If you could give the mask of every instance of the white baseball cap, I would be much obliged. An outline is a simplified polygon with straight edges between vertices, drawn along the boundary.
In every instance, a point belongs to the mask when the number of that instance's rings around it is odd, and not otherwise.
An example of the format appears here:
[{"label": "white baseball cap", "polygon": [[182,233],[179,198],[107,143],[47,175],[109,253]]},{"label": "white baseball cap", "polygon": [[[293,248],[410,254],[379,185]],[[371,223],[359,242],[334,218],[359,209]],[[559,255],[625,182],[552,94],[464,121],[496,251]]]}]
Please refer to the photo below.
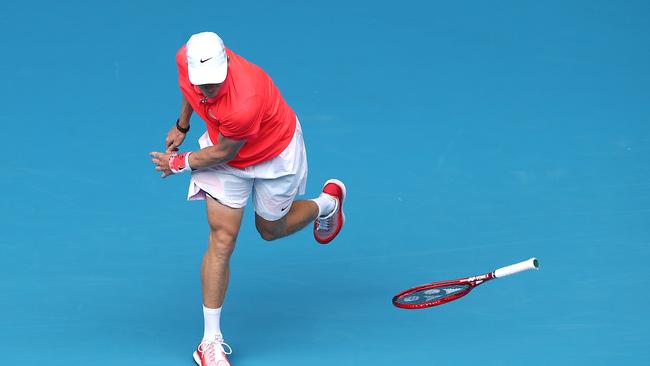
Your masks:
[{"label": "white baseball cap", "polygon": [[186,49],[189,79],[193,85],[214,84],[222,83],[226,79],[227,71],[227,56],[224,44],[221,38],[216,34],[212,32],[202,32],[191,36],[186,45]]}]

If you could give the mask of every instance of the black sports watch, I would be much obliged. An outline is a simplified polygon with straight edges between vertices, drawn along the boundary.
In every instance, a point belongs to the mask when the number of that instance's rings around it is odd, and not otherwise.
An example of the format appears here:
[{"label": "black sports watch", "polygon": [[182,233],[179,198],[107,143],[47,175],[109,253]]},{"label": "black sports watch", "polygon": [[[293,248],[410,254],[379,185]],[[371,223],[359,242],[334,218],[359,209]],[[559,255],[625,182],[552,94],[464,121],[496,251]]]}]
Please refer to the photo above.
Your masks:
[{"label": "black sports watch", "polygon": [[187,128],[185,128],[181,127],[179,124],[179,119],[177,119],[176,123],[176,127],[180,132],[185,133],[189,132],[190,128],[189,124]]}]

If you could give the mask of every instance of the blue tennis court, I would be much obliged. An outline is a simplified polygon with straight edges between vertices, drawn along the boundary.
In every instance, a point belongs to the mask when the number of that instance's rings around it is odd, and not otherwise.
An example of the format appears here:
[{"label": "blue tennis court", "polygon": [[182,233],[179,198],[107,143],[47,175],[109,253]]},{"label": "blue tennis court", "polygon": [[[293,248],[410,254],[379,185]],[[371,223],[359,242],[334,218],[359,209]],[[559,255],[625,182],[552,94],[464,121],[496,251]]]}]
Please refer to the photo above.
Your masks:
[{"label": "blue tennis court", "polygon": [[[344,180],[348,189],[347,222],[340,237],[327,246],[317,245],[309,228],[279,242],[264,242],[255,229],[251,206],[246,212],[232,264],[231,284],[223,309],[222,330],[233,351],[232,366],[279,365],[650,365],[649,279],[650,234],[650,5],[643,1],[560,1],[434,2],[420,1],[236,2],[174,1],[50,2],[4,2],[0,8],[2,131],[4,165],[0,171],[0,365],[35,363],[50,365],[194,365],[191,355],[202,334],[200,266],[208,235],[204,202],[186,202],[188,175],[159,179],[147,153],[164,149],[164,137],[178,116],[180,100],[174,55],[193,32],[217,31],[232,50],[267,70],[301,120],[308,152],[310,170],[306,196],[313,197],[330,176]],[[542,270],[487,283],[456,302],[424,310],[399,310],[390,303],[397,291],[428,282],[480,274],[536,255]],[[185,147],[195,149],[205,124],[195,115]]]}]

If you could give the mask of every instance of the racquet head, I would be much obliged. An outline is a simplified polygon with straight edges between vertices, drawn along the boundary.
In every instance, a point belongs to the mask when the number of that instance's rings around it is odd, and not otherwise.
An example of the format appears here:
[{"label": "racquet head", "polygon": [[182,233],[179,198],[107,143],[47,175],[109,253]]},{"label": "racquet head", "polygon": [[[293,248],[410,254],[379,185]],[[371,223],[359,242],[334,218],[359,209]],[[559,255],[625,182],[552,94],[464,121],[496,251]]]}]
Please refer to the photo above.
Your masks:
[{"label": "racquet head", "polygon": [[408,309],[415,309],[431,307],[441,305],[460,298],[468,294],[475,286],[471,283],[458,281],[450,281],[436,282],[420,286],[406,290],[393,297],[393,304],[397,307]]}]

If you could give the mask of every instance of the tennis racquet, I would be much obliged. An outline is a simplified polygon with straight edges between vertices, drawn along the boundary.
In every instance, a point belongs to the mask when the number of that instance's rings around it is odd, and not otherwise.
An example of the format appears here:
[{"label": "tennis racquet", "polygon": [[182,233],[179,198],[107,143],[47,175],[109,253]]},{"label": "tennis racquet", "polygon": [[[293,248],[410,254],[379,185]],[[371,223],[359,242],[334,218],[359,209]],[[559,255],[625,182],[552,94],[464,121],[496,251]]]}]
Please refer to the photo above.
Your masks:
[{"label": "tennis racquet", "polygon": [[393,297],[392,303],[397,307],[407,309],[419,309],[441,305],[460,298],[466,295],[477,286],[495,278],[500,278],[528,270],[539,269],[539,261],[534,257],[525,261],[500,268],[492,272],[481,275],[453,280],[435,282],[415,287],[401,292]]}]

